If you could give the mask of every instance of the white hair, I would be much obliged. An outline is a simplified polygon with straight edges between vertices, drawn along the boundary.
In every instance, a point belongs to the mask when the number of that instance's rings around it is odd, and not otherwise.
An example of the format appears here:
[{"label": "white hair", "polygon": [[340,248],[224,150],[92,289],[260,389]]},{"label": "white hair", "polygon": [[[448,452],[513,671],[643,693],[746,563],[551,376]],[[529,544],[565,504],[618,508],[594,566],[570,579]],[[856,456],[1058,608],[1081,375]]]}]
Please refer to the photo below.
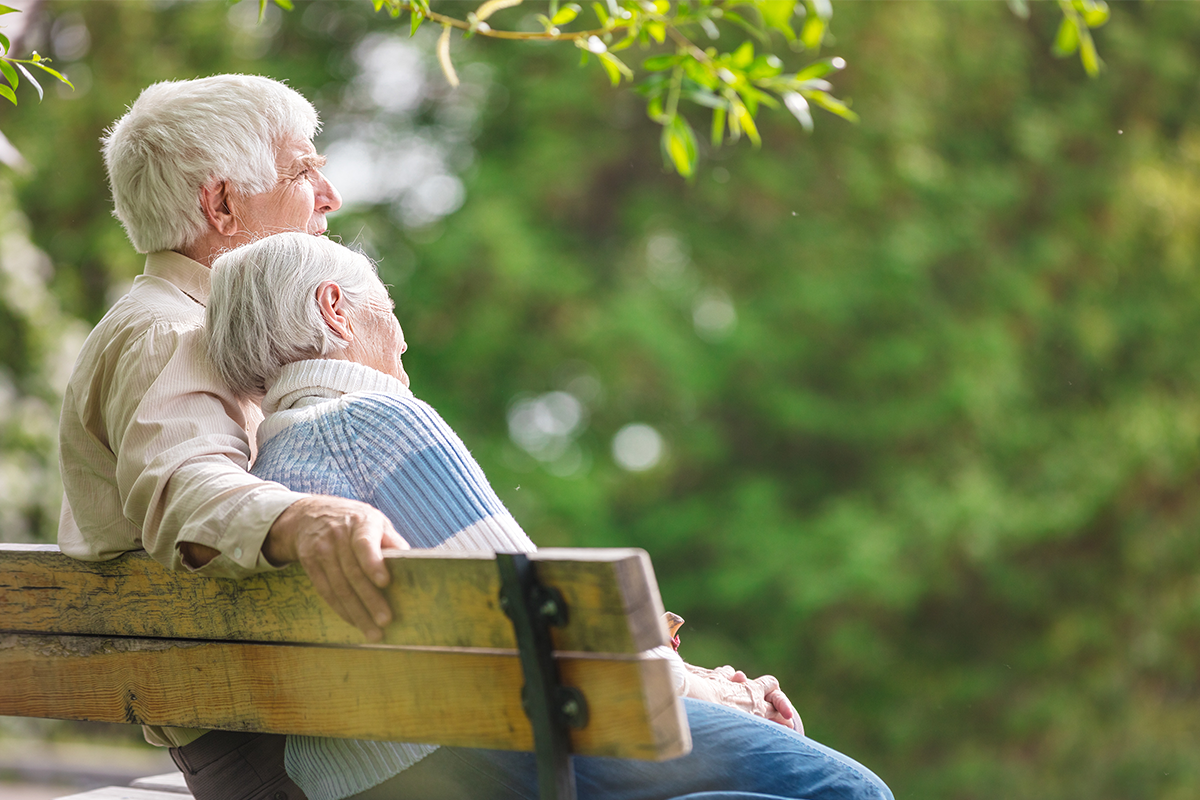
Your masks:
[{"label": "white hair", "polygon": [[145,89],[123,117],[107,131],[101,142],[115,205],[114,211],[139,253],[188,247],[204,233],[207,223],[200,206],[199,189],[216,181],[228,181],[237,192],[250,195],[269,191],[277,182],[276,152],[281,143],[311,140],[320,127],[314,106],[294,90],[277,81],[260,76],[220,75],[196,80],[160,82]]},{"label": "white hair", "polygon": [[322,282],[331,281],[338,285],[352,310],[360,308],[371,296],[386,298],[386,290],[378,279],[374,263],[362,254],[327,239],[303,233],[290,232],[272,235],[229,251],[217,258],[212,266],[211,291],[206,310],[207,346],[212,362],[229,387],[242,397],[262,396],[269,389],[285,365],[303,359],[328,357],[349,345],[328,327],[318,308],[316,292]]}]

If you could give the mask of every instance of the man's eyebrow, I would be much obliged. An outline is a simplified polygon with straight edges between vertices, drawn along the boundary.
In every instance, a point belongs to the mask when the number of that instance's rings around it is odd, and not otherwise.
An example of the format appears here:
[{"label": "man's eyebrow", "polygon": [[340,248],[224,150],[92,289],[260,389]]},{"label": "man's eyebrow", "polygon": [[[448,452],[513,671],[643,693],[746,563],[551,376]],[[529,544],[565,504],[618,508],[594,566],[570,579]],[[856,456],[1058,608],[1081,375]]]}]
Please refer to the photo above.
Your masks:
[{"label": "man's eyebrow", "polygon": [[296,164],[301,169],[320,169],[326,165],[327,161],[325,156],[313,153],[304,155],[298,158]]},{"label": "man's eyebrow", "polygon": [[327,160],[324,156],[314,153],[309,153],[297,157],[282,174],[283,177],[296,177],[306,170],[315,169],[319,169],[325,166]]}]

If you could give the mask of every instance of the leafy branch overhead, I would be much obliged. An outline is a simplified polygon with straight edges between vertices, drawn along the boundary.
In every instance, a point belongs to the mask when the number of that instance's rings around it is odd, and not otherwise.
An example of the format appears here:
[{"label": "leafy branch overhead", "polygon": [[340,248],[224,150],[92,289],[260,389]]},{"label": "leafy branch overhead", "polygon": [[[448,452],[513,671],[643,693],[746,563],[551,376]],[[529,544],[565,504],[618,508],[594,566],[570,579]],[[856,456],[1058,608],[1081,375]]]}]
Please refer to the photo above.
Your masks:
[{"label": "leafy branch overhead", "polygon": [[[828,0],[623,0],[592,2],[587,12],[577,3],[542,3],[531,16],[527,10],[516,24],[528,27],[532,19],[538,27],[528,30],[493,27],[493,14],[521,5],[523,0],[488,0],[461,18],[432,9],[429,0],[372,0],[377,11],[386,11],[396,18],[407,12],[413,33],[426,21],[443,26],[437,50],[442,69],[452,85],[458,83],[450,49],[452,32],[513,40],[565,42],[579,48],[583,64],[594,60],[603,68],[613,85],[636,80],[635,90],[646,99],[648,116],[662,127],[661,143],[665,163],[686,178],[694,174],[699,154],[696,134],[684,111],[695,117],[698,111],[710,117],[710,137],[715,147],[745,137],[757,146],[762,142],[755,119],[761,107],[788,109],[807,131],[813,128],[813,105],[852,121],[857,119],[847,103],[835,97],[827,76],[845,67],[842,58],[814,59],[825,38],[833,11]],[[800,70],[789,70],[780,54],[810,57]],[[638,66],[630,56],[634,46],[645,52]]]},{"label": "leafy branch overhead", "polygon": [[[578,4],[551,0],[532,16],[526,11],[516,24],[526,28],[535,19],[538,29],[521,30],[493,27],[493,14],[522,5],[524,0],[488,0],[461,18],[434,10],[429,0],[370,0],[377,11],[387,11],[394,19],[408,13],[413,34],[425,20],[443,26],[436,53],[449,83],[458,85],[451,57],[451,31],[502,39],[568,42],[581,50],[583,64],[595,58],[615,86],[624,80],[637,81],[634,89],[646,99],[648,116],[662,127],[661,144],[665,163],[686,178],[694,174],[700,153],[696,135],[680,104],[710,116],[710,138],[714,147],[746,137],[757,147],[761,142],[756,120],[760,108],[786,108],[806,131],[813,130],[813,105],[850,121],[858,119],[847,102],[837,98],[828,77],[847,66],[841,57],[817,58],[826,41],[833,12],[830,0],[609,0],[591,3],[587,12]],[[1088,74],[1095,77],[1102,66],[1089,30],[1105,24],[1110,14],[1104,0],[1058,0],[1063,19],[1052,51],[1059,56],[1078,52]],[[1008,0],[1014,12],[1023,19],[1029,16],[1027,0]],[[626,51],[635,46],[647,53],[637,70]],[[784,58],[809,61],[798,68],[786,65]],[[289,7],[292,0],[274,0]],[[458,1],[446,8],[462,9]]]},{"label": "leafy branch overhead", "polygon": [[[43,98],[43,89],[29,69],[29,67],[35,67],[73,89],[75,88],[65,76],[49,66],[51,59],[42,57],[35,50],[28,59],[13,58],[10,54],[11,44],[9,38],[0,31],[0,72],[8,84],[0,83],[0,95],[16,106],[18,102],[15,90],[19,87],[20,76],[23,75],[36,89],[39,99]],[[19,10],[0,4],[0,15],[19,12]]]}]

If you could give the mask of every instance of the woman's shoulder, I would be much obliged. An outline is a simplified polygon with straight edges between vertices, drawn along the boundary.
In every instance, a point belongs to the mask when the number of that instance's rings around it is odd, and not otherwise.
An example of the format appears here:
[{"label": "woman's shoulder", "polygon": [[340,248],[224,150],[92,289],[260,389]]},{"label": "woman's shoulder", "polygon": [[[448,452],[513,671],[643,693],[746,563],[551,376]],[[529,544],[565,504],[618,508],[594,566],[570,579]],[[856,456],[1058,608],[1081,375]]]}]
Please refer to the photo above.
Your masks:
[{"label": "woman's shoulder", "polygon": [[343,396],[340,404],[343,411],[357,428],[363,426],[375,429],[385,428],[399,430],[410,436],[416,434],[432,438],[457,438],[444,420],[432,406],[414,396],[380,392],[355,392]]}]

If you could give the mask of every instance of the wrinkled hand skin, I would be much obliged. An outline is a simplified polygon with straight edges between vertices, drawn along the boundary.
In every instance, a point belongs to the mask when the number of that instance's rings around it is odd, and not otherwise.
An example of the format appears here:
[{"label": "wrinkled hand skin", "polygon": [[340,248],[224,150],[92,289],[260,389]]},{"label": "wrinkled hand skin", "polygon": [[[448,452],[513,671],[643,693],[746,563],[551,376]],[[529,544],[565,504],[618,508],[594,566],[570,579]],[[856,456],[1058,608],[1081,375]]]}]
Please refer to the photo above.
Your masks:
[{"label": "wrinkled hand skin", "polygon": [[741,710],[795,730],[803,735],[804,729],[801,719],[773,676],[767,675],[751,680],[741,671],[726,665],[713,670],[706,669],[686,664],[690,679],[687,686],[687,696],[716,703]]},{"label": "wrinkled hand skin", "polygon": [[342,618],[361,630],[371,642],[382,641],[384,627],[392,620],[392,614],[382,590],[391,581],[381,553],[385,549],[409,549],[408,543],[397,534],[389,520],[374,507],[358,501],[323,495],[313,495],[293,503],[274,523],[263,546],[263,555],[274,564],[300,562],[318,592]]}]

